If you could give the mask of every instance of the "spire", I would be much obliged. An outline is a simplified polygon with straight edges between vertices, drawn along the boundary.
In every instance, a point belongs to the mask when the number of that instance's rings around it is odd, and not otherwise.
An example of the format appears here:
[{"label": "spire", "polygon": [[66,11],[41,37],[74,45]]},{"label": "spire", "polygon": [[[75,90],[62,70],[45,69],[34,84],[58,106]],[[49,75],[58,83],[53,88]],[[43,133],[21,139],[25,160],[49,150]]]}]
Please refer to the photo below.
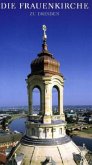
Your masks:
[{"label": "spire", "polygon": [[47,51],[47,49],[48,51],[46,42],[47,38],[46,32],[47,28],[46,25],[42,25],[43,33],[43,38],[42,51]]},{"label": "spire", "polygon": [[48,51],[47,42],[46,44],[47,38],[47,37],[46,33],[47,29],[46,25],[42,25],[43,35],[42,39],[43,41],[42,46],[42,50],[38,55],[39,57],[43,56],[47,56],[52,57],[52,54]]}]

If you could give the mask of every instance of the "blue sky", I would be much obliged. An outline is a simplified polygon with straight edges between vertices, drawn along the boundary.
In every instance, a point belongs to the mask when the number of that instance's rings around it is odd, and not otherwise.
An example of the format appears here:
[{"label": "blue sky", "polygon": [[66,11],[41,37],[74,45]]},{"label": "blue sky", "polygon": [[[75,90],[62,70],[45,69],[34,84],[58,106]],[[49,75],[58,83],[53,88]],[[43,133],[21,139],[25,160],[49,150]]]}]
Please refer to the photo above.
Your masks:
[{"label": "blue sky", "polygon": [[30,68],[30,64],[33,59],[36,58],[37,54],[41,51],[42,37],[42,26],[44,23],[47,27],[47,34],[48,38],[47,42],[49,50],[53,55],[61,64],[60,69],[65,78],[64,93],[64,104],[67,105],[92,105],[92,7],[90,3],[90,10],[82,10],[80,11],[76,10],[72,11],[68,10],[66,11],[64,10],[60,12],[60,16],[55,17],[51,16],[45,17],[29,16],[29,11],[17,11],[19,10],[11,11],[7,10],[3,11],[0,10],[0,106],[26,105],[27,105],[27,93],[26,84],[25,80],[27,76],[31,71]]}]

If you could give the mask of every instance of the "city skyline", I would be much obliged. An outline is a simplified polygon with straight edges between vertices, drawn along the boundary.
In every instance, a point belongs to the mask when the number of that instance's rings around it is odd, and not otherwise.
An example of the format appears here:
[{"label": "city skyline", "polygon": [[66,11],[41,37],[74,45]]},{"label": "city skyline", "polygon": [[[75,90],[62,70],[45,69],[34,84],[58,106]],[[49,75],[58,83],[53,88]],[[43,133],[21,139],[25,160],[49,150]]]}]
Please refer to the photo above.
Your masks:
[{"label": "city skyline", "polygon": [[30,67],[32,60],[36,58],[38,53],[42,50],[42,38],[43,34],[42,30],[42,26],[44,23],[47,27],[47,37],[48,50],[53,54],[54,58],[60,62],[60,70],[63,75],[65,79],[64,88],[64,105],[92,105],[92,45],[92,10],[91,8],[88,10],[61,11],[59,16],[29,16],[29,13],[26,11],[8,11],[10,10],[2,11],[0,9],[0,106],[26,105],[28,104],[27,99],[27,93],[26,84],[25,80],[28,74],[31,72]]}]

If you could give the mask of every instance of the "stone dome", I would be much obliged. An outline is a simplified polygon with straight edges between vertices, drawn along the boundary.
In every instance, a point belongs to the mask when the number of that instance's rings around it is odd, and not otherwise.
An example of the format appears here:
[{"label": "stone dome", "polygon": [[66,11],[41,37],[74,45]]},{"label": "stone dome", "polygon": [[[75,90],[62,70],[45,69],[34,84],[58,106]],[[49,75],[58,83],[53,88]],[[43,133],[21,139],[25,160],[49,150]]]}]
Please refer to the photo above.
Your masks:
[{"label": "stone dome", "polygon": [[54,58],[52,54],[48,51],[46,42],[44,41],[42,45],[42,52],[39,53],[37,58],[32,61],[31,66],[31,75],[61,75],[60,72],[59,67],[60,69],[60,63]]},{"label": "stone dome", "polygon": [[28,139],[26,139],[26,143],[21,142],[21,144],[18,148],[16,152],[17,155],[21,154],[20,153],[24,155],[24,157],[23,164],[26,165],[58,165],[76,165],[80,164],[84,165],[88,165],[88,164],[85,158],[86,151],[84,150],[81,151],[69,137],[67,137],[68,140],[65,139],[63,140],[61,145],[60,146],[57,142],[57,145],[46,145],[42,144],[38,145],[32,144],[34,145],[30,144],[30,143]]}]

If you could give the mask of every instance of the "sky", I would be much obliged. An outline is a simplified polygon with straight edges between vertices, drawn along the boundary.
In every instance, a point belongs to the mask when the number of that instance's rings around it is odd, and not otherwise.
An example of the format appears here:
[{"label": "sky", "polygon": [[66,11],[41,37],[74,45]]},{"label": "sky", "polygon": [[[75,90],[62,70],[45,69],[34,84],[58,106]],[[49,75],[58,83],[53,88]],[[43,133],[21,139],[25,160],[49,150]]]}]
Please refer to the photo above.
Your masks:
[{"label": "sky", "polygon": [[[30,16],[30,10],[23,11],[25,10],[0,10],[0,106],[14,106],[27,105],[28,103],[26,83],[25,79],[26,79],[28,74],[31,73],[30,65],[33,59],[37,58],[37,55],[41,50],[43,32],[42,30],[42,26],[44,23],[47,27],[47,34],[48,40],[47,38],[48,49],[53,55],[60,63],[60,70],[63,75],[65,79],[64,86],[64,105],[92,105],[92,6],[90,1],[86,0],[89,4],[90,8],[87,10],[64,10],[60,11],[60,16]],[[65,2],[65,0],[58,0],[58,2]],[[22,0],[17,0],[17,2],[22,2]],[[51,0],[50,0],[50,2],[56,2]],[[38,103],[36,100],[35,102],[37,105]],[[49,0],[45,1],[49,3]],[[80,0],[76,1],[80,3]],[[16,2],[12,0],[11,2]],[[72,1],[66,0],[70,2]],[[85,2],[84,0],[81,2]]]}]

